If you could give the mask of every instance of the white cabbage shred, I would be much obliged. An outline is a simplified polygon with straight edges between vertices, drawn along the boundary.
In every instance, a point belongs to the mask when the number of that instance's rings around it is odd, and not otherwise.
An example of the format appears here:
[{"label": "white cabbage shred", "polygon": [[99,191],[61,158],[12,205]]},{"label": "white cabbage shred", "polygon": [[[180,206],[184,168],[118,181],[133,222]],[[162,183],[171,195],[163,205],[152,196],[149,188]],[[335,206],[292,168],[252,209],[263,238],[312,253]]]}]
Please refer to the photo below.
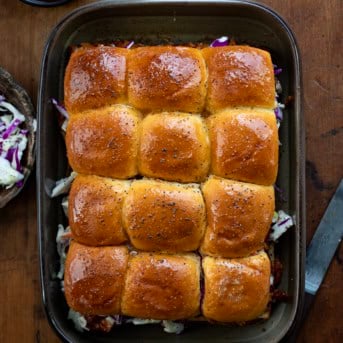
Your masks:
[{"label": "white cabbage shred", "polygon": [[163,328],[164,326],[164,331],[168,333],[180,334],[184,329],[184,324],[180,323],[176,323],[172,321],[167,320],[163,320],[162,323]]},{"label": "white cabbage shred", "polygon": [[16,183],[20,181],[24,178],[24,175],[20,173],[15,169],[11,166],[10,162],[4,158],[0,156],[0,185],[5,186],[6,186],[6,189],[10,188]]},{"label": "white cabbage shred", "polygon": [[76,329],[77,330],[81,332],[85,330],[88,331],[90,330],[87,327],[87,321],[85,317],[79,313],[71,309],[69,309],[68,315],[68,319],[72,320]]},{"label": "white cabbage shred", "polygon": [[287,229],[288,229],[294,225],[294,222],[291,216],[284,212],[285,211],[279,210],[275,216],[274,212],[273,223],[271,231],[269,238],[271,241],[277,241],[281,235],[287,231]]},{"label": "white cabbage shred", "polygon": [[184,324],[181,323],[177,323],[169,320],[165,320],[147,319],[137,318],[127,319],[126,323],[131,323],[135,325],[139,325],[160,324],[164,327],[164,331],[168,333],[180,334],[184,329]]},{"label": "white cabbage shred", "polygon": [[69,200],[69,196],[64,196],[66,197],[63,197],[61,204],[63,210],[66,217],[68,218],[68,208]]},{"label": "white cabbage shred", "polygon": [[161,320],[149,319],[136,318],[132,318],[132,319],[127,320],[127,323],[131,323],[135,325],[141,325],[156,324],[161,323]]},{"label": "white cabbage shred", "polygon": [[65,230],[62,224],[59,224],[56,239],[57,247],[57,251],[60,257],[60,269],[58,273],[57,274],[57,278],[61,279],[62,281],[64,274],[64,269],[66,257],[66,250],[69,245],[70,241],[70,239],[69,235],[71,231],[69,225]]},{"label": "white cabbage shred", "polygon": [[71,185],[73,181],[77,175],[77,173],[73,171],[70,175],[70,176],[57,181],[54,188],[52,190],[51,194],[51,198],[57,197],[57,196],[68,193],[70,189]]}]

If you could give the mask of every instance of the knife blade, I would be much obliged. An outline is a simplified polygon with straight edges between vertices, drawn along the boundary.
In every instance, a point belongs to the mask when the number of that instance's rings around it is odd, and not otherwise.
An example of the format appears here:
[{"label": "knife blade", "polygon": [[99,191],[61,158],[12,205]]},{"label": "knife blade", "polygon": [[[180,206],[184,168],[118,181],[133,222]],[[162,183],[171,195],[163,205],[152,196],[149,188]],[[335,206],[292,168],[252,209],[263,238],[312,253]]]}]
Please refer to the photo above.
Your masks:
[{"label": "knife blade", "polygon": [[343,234],[343,178],[330,202],[320,223],[308,247],[306,256],[305,275],[305,292],[315,296],[324,278],[328,268],[338,246],[341,241]]},{"label": "knife blade", "polygon": [[305,295],[302,315],[302,319],[304,319],[309,311],[312,303],[319,288],[322,283],[337,248],[342,240],[343,232],[343,179],[342,179],[324,214],[322,219],[307,249],[306,255],[305,272]]},{"label": "knife blade", "polygon": [[297,336],[302,324],[310,309],[316,294],[324,278],[336,250],[342,239],[343,233],[343,178],[330,202],[318,227],[307,249],[306,255],[305,274],[305,296],[303,300],[303,308],[300,318],[295,325],[292,330],[283,341],[292,343],[296,341]]}]

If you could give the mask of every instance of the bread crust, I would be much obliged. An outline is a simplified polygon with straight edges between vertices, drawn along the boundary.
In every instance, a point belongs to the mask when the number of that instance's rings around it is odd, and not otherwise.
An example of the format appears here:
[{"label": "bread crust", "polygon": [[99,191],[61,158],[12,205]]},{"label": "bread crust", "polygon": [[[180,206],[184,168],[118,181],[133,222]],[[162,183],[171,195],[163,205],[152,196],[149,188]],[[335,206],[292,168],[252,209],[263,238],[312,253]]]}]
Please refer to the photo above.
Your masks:
[{"label": "bread crust", "polygon": [[275,183],[278,169],[278,130],[275,115],[272,110],[244,108],[237,108],[235,109],[225,110],[209,117],[207,122],[211,144],[211,170],[212,174],[226,178],[264,185],[271,185]]},{"label": "bread crust", "polygon": [[64,285],[66,299],[69,307],[78,312],[89,315],[97,315],[120,314],[120,307],[123,287],[128,260],[128,249],[122,246],[112,247],[88,247],[72,240],[68,253],[65,266]]},{"label": "bread crust", "polygon": [[186,47],[162,46],[153,46],[149,47],[142,47],[134,49],[130,52],[128,67],[128,99],[130,104],[135,107],[144,112],[151,111],[155,112],[162,111],[180,111],[194,113],[199,113],[203,110],[205,102],[206,90],[207,72],[205,63],[200,51],[197,49]]},{"label": "bread crust", "polygon": [[92,246],[117,245],[124,243],[127,239],[122,223],[122,207],[123,201],[127,194],[130,186],[130,182],[99,177],[92,175],[78,175],[73,182],[69,195],[68,207],[69,219],[69,223],[74,239],[80,243]]},{"label": "bread crust", "polygon": [[239,259],[229,259],[205,257],[202,263],[204,272],[205,284],[205,291],[202,306],[202,312],[207,319],[226,323],[240,323],[256,319],[264,313],[270,300],[270,262],[268,256],[264,251],[259,254]]},{"label": "bread crust", "polygon": [[141,318],[168,320],[175,320],[189,318],[199,313],[200,299],[200,260],[195,254],[173,255],[146,253],[139,253],[135,256],[131,256],[122,301],[122,311],[124,315]]},{"label": "bread crust", "polygon": [[265,107],[271,109],[275,108],[275,85],[273,65],[269,52],[259,49],[247,46],[239,45],[214,48],[210,47],[203,49],[202,53],[206,62],[208,70],[208,86],[206,106],[207,110],[212,113],[228,107],[245,106]]},{"label": "bread crust", "polygon": [[129,237],[131,243],[135,248],[147,251],[183,252],[196,250],[199,246],[205,229],[205,207],[199,187],[192,185],[184,185],[152,180],[139,180],[133,182],[123,205],[123,223]]},{"label": "bread crust", "polygon": [[66,134],[66,143],[68,159],[73,170],[79,173],[86,174],[94,174],[100,176],[125,179],[135,176],[137,173],[137,159],[139,132],[140,114],[132,108],[124,105],[116,105],[79,113],[71,117],[68,124]]},{"label": "bread crust", "polygon": [[64,100],[67,111],[71,115],[87,110],[93,109],[118,103],[125,103],[127,94],[126,75],[128,49],[100,45],[91,47],[82,47],[75,50],[71,56],[65,72],[64,85]]},{"label": "bread crust", "polygon": [[140,174],[149,177],[153,177],[171,181],[186,182],[196,182],[203,181],[208,174],[210,162],[210,150],[208,132],[203,119],[197,115],[191,115],[184,113],[175,113],[166,112],[158,114],[149,115],[142,121],[138,163]]},{"label": "bread crust", "polygon": [[207,227],[201,247],[201,252],[206,255],[230,258],[249,256],[259,250],[264,248],[265,239],[269,231],[273,216],[275,203],[274,194],[274,188],[271,186],[263,186],[212,177],[204,184],[202,188],[206,205],[207,217]]}]

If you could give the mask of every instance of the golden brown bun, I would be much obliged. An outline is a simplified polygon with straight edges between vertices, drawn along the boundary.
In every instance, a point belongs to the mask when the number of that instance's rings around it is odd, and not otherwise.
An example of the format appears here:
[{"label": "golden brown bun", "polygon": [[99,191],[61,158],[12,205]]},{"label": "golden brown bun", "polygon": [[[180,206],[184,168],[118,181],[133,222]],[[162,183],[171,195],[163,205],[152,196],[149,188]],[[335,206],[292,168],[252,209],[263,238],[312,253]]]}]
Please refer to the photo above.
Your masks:
[{"label": "golden brown bun", "polygon": [[136,175],[137,171],[137,156],[139,133],[140,114],[133,109],[124,105],[115,105],[109,107],[92,110],[75,115],[70,118],[67,128],[66,137],[66,142],[68,158],[70,165],[76,172],[84,174],[92,174],[114,178],[125,179]]},{"label": "golden brown bun", "polygon": [[207,212],[207,221],[208,225],[201,248],[202,253],[213,256],[230,257],[242,257],[253,253],[263,248],[265,239],[271,224],[274,211],[274,188],[271,186],[262,186],[211,177],[203,186],[203,192],[205,200]]},{"label": "golden brown bun", "polygon": [[73,234],[73,238],[80,243],[93,246],[110,245],[119,245],[127,240],[122,224],[121,215],[123,201],[128,191],[130,184],[128,181],[120,181],[94,176],[78,175],[73,182],[69,196],[69,224]]},{"label": "golden brown bun", "polygon": [[203,260],[203,266],[205,282],[205,292],[202,307],[202,312],[208,319],[220,322],[244,322],[256,319],[266,311],[268,303],[270,299],[270,262],[266,253],[262,252],[259,254],[244,258],[238,259],[228,259],[205,257]]},{"label": "golden brown bun", "polygon": [[71,56],[65,72],[64,87],[64,100],[67,111],[71,114],[77,113],[86,110],[122,102],[126,99],[126,58],[128,53],[127,49],[105,46],[98,46],[96,47],[82,47],[74,51]]},{"label": "golden brown bun", "polygon": [[124,202],[123,209],[123,223],[132,244],[132,245],[138,249],[149,251],[158,251],[179,252],[196,250],[198,248],[205,229],[205,207],[201,193],[198,187],[187,185],[181,185],[159,181],[147,180],[139,180],[132,183],[129,193]]},{"label": "golden brown bun", "polygon": [[246,46],[229,46],[216,48],[210,47],[202,50],[207,66],[209,75],[208,76],[207,108],[211,113],[227,107],[244,106],[253,106],[270,108],[271,109],[275,107],[275,85],[273,65],[271,59],[270,54],[266,51]]},{"label": "golden brown bun", "polygon": [[207,121],[211,143],[211,156],[212,160],[211,169],[212,173],[218,176],[265,185],[272,185],[276,181],[278,166],[278,131],[275,116],[272,110],[241,108],[226,110],[208,117]]},{"label": "golden brown bun", "polygon": [[145,176],[159,178],[172,181],[185,182],[194,182],[204,180],[208,173],[210,161],[210,155],[209,140],[207,130],[203,120],[200,116],[181,113],[165,113],[150,115],[145,118],[142,123],[138,164],[140,174]]},{"label": "golden brown bun", "polygon": [[125,276],[128,260],[128,249],[122,246],[112,247],[89,247],[72,241],[68,252],[65,266],[64,283],[65,294],[67,302],[70,308],[83,314],[94,315],[98,315],[119,314],[123,287],[125,282]]},{"label": "golden brown bun", "polygon": [[130,51],[128,66],[128,98],[131,105],[143,111],[159,111],[163,110],[199,113],[203,110],[206,93],[206,83],[207,75],[205,63],[200,51],[197,49],[185,47],[159,46],[153,47],[141,47]]},{"label": "golden brown bun", "polygon": [[123,314],[130,316],[142,318],[168,320],[175,320],[189,318],[199,313],[200,299],[200,264],[199,259],[195,254],[175,255],[170,255],[146,253],[138,253],[137,255],[130,258],[121,305]]}]

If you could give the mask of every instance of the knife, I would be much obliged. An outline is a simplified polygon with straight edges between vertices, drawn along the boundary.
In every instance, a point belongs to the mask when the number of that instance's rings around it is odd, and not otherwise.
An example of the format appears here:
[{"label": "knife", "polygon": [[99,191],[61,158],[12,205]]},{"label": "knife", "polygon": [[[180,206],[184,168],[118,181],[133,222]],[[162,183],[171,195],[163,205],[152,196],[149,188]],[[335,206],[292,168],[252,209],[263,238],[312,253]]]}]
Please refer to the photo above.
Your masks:
[{"label": "knife", "polygon": [[303,308],[299,323],[290,336],[287,337],[287,342],[295,342],[296,337],[301,324],[307,315],[310,309],[316,294],[321,285],[336,250],[342,239],[343,233],[343,178],[330,202],[320,223],[307,249],[305,269],[305,295]]},{"label": "knife", "polygon": [[320,223],[307,249],[305,269],[305,299],[302,317],[304,318],[308,312],[315,296],[324,278],[336,250],[342,239],[343,233],[343,178],[330,202]]}]

